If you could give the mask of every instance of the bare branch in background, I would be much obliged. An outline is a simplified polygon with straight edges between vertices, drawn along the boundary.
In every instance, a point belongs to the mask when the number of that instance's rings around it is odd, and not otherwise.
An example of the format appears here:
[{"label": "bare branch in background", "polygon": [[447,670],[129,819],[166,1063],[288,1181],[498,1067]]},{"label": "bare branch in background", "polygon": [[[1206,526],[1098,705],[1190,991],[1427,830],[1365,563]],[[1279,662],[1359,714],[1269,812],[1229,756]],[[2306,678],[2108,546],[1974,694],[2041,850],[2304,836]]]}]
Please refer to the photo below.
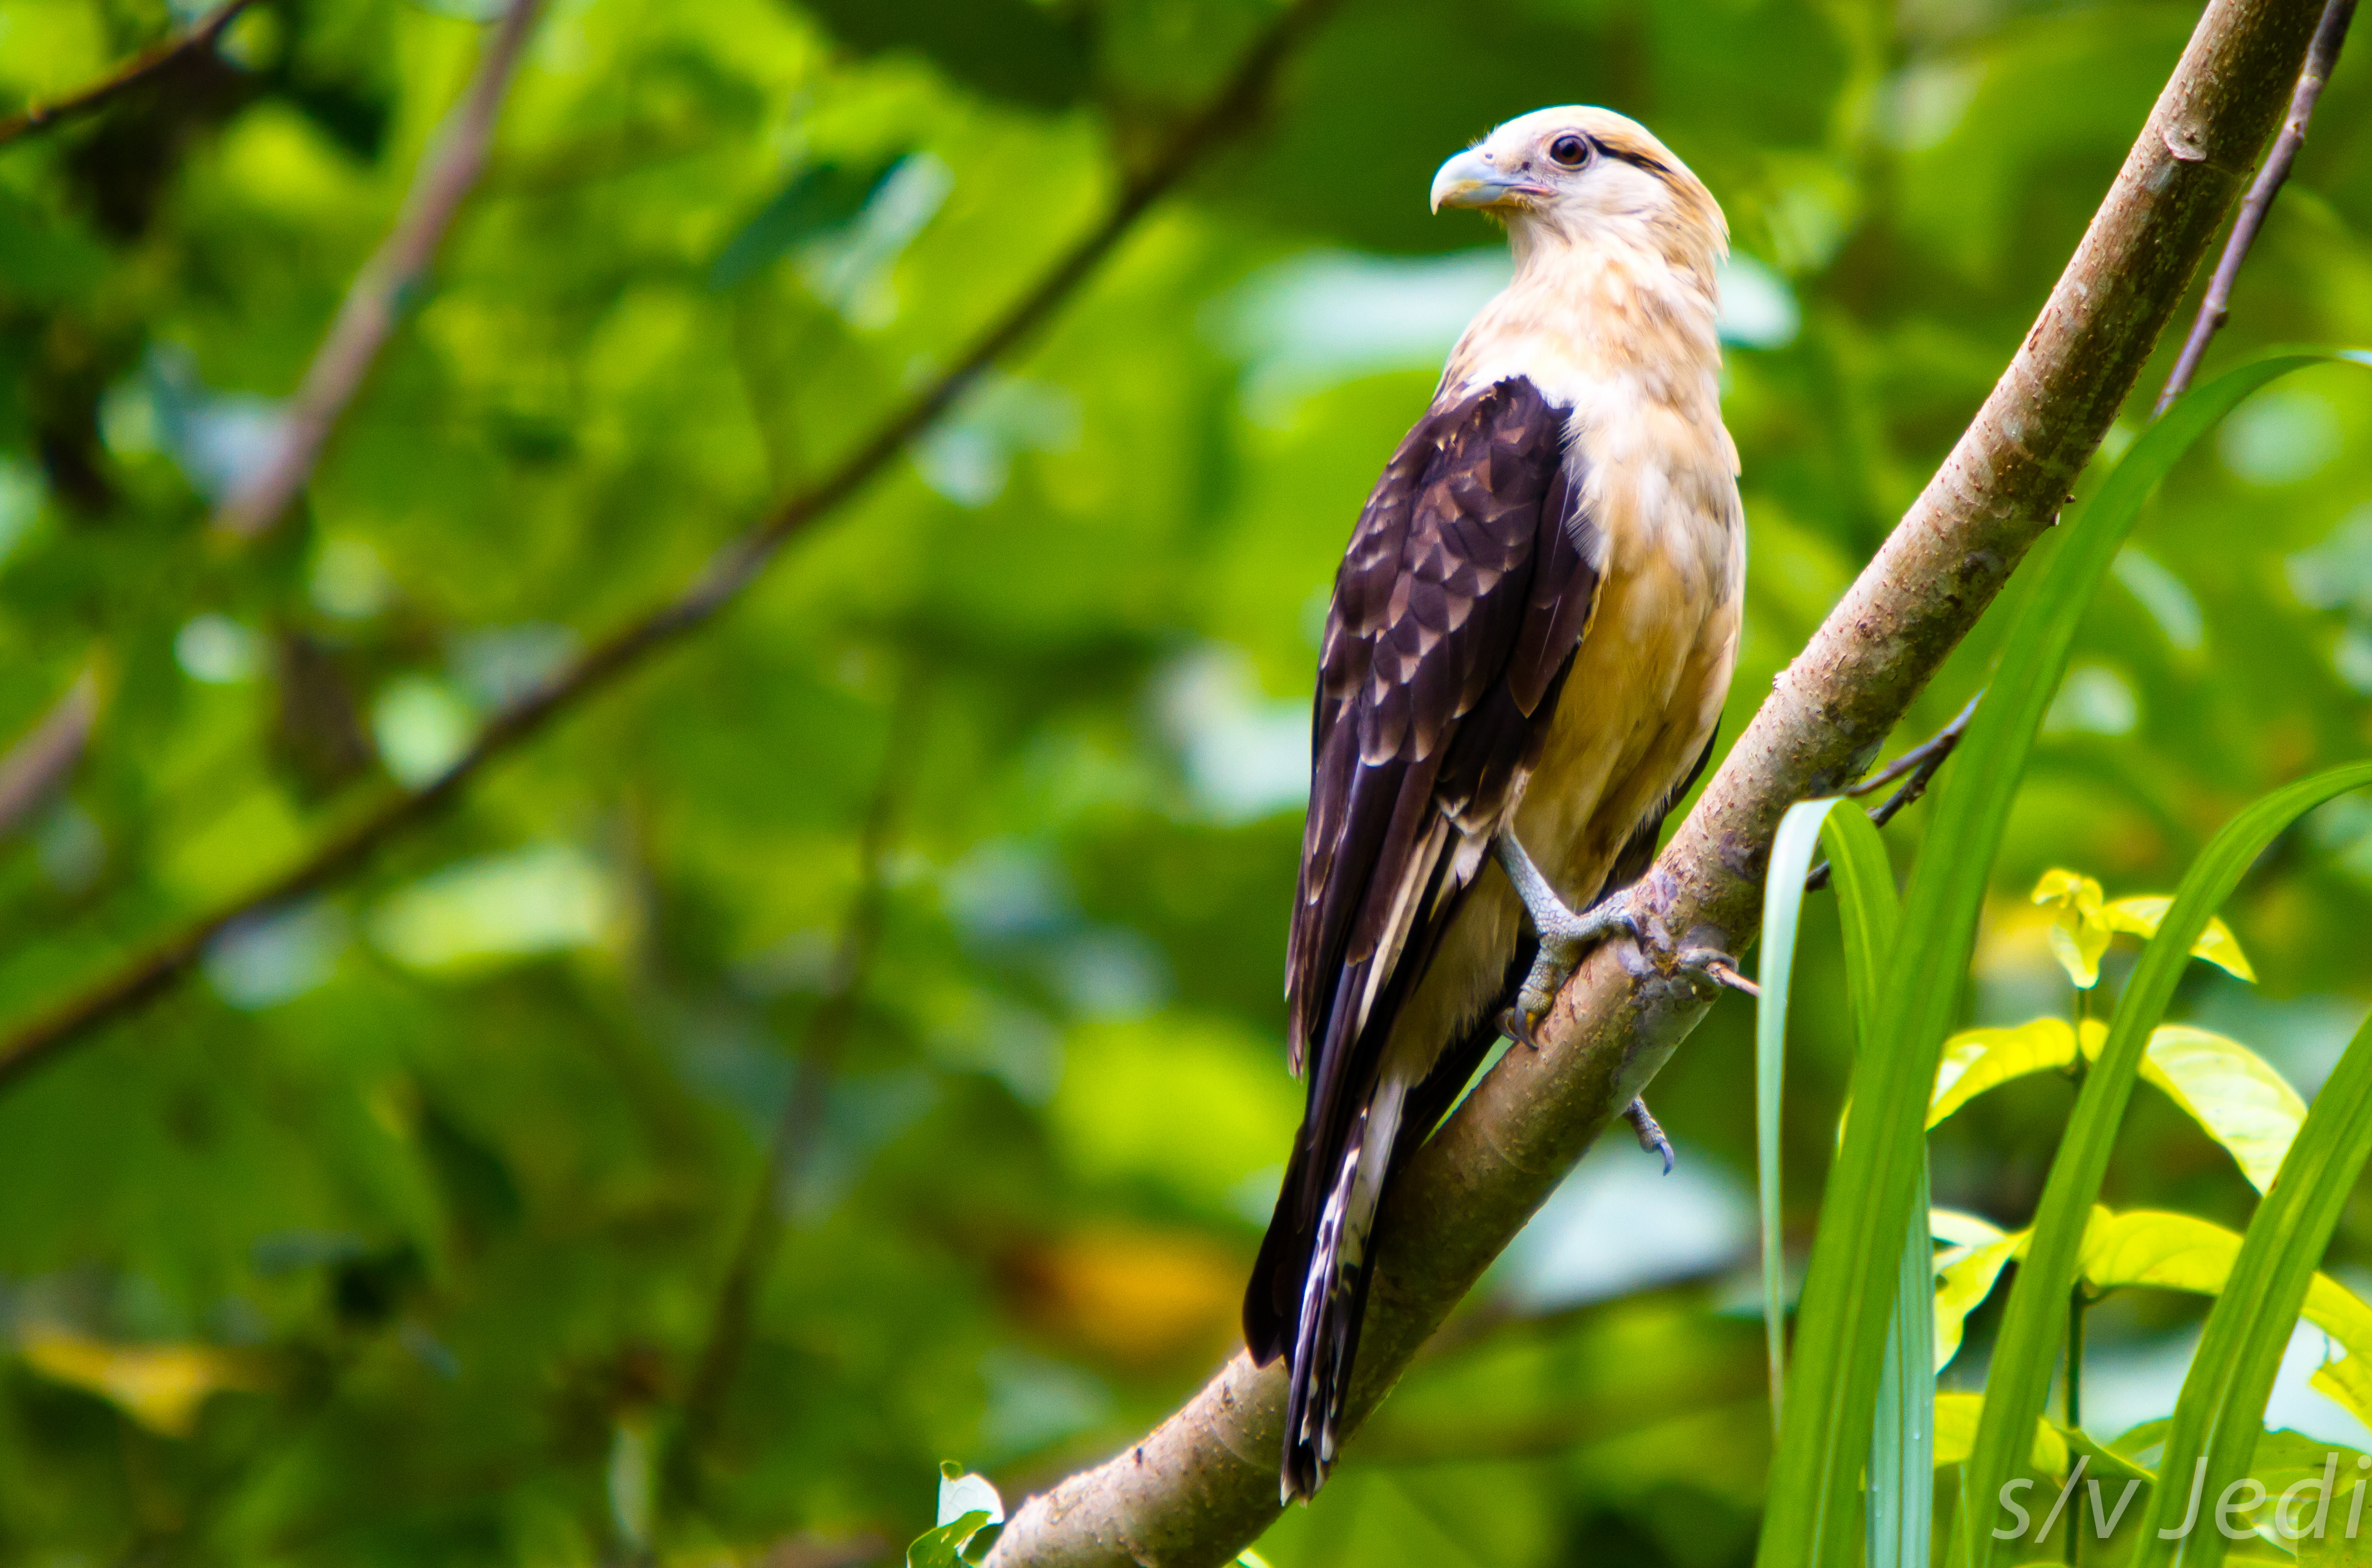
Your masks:
[{"label": "bare branch in background", "polygon": [[[1937,772],[1956,749],[1982,696],[1982,689],[1947,726],[1927,740],[1908,750],[1885,766],[1842,791],[1844,796],[1856,798],[1874,793],[1895,780],[1909,775],[1900,788],[1867,814],[1873,824],[1882,828],[1901,811],[1922,797]],[[1813,891],[1828,887],[1831,873],[1830,863],[1824,858],[1807,874],[1805,890]]]},{"label": "bare branch in background", "polygon": [[[1857,774],[2056,516],[2069,486],[2121,410],[2276,122],[2321,9],[2313,0],[2212,0],[2103,205],[2010,365],[1930,484],[1766,699],[1636,894],[1646,923],[1685,947],[1736,952],[1753,936],[1772,834],[1792,802],[1832,793]],[[1364,1417],[1614,1116],[1637,1095],[1707,1011],[1715,987],[1646,964],[1632,943],[1612,943],[1590,954],[1544,1020],[1540,1050],[1508,1051],[1420,1152],[1384,1204],[1381,1246],[1348,1414]],[[1255,1369],[1240,1352],[1177,1413],[1110,1460],[1026,1502],[988,1556],[994,1568],[1201,1568],[1224,1562],[1274,1521],[1285,1380],[1278,1365]]]},{"label": "bare branch in background", "polygon": [[860,829],[858,886],[832,954],[818,1005],[743,1224],[717,1295],[706,1340],[681,1404],[681,1421],[670,1461],[679,1492],[691,1480],[701,1451],[712,1438],[749,1342],[754,1302],[776,1253],[813,1147],[826,1101],[878,948],[887,904],[887,861],[897,813],[913,773],[925,703],[926,677],[918,666],[909,666],[894,702],[879,775]]},{"label": "bare branch in background", "polygon": [[2294,89],[2284,125],[2243,201],[2183,347],[2154,408],[2153,417],[2163,412],[2192,382],[2210,343],[2228,319],[2230,296],[2240,270],[2305,141],[2310,118],[2341,51],[2357,0],[2328,0]]},{"label": "bare branch in background", "polygon": [[66,780],[84,753],[99,708],[98,679],[94,671],[86,670],[45,715],[0,759],[0,837],[14,831]]},{"label": "bare branch in background", "polygon": [[941,417],[985,369],[1019,345],[1069,298],[1145,214],[1211,152],[1255,123],[1280,67],[1330,11],[1333,0],[1294,0],[1242,57],[1214,96],[1126,180],[1102,222],[1075,243],[941,375],[890,415],[819,482],[782,502],[767,518],[720,551],[690,587],[606,634],[544,683],[497,711],[464,754],[424,787],[382,799],[281,874],[195,918],[85,988],[32,1016],[0,1043],[0,1089],[73,1043],[177,983],[216,934],[241,919],[318,890],[354,872],[389,842],[427,821],[452,804],[478,773],[732,604],[788,540],[855,495]]},{"label": "bare branch in background", "polygon": [[430,144],[388,237],[354,280],[283,418],[271,458],[222,504],[212,527],[234,538],[250,539],[275,527],[306,485],[330,436],[359,391],[411,299],[420,288],[460,205],[483,172],[502,106],[541,6],[541,0],[513,0],[492,32],[463,99]]},{"label": "bare branch in background", "polygon": [[188,55],[213,49],[222,32],[251,0],[225,0],[185,30],[136,55],[99,82],[60,99],[36,104],[17,114],[0,119],[0,146],[51,130],[97,110]]}]

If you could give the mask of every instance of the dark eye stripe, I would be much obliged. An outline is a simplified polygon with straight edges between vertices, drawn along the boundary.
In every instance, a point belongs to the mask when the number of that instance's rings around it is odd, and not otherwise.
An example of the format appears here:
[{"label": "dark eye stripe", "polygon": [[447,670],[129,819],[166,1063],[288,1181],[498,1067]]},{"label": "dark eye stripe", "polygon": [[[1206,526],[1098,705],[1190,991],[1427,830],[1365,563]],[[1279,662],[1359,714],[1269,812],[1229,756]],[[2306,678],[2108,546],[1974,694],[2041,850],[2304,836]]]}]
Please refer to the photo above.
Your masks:
[{"label": "dark eye stripe", "polygon": [[1670,185],[1674,182],[1669,168],[1659,160],[1646,154],[1600,144],[1600,150],[1606,156],[1631,165]]}]

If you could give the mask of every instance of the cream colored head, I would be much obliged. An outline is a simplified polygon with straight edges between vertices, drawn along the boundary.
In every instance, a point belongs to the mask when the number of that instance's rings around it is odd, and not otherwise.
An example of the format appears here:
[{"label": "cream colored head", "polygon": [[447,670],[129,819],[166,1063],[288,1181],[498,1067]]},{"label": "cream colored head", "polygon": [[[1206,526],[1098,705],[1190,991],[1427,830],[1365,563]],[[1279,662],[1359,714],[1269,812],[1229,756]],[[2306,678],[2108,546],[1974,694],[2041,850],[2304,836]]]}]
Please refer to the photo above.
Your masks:
[{"label": "cream colored head", "polygon": [[1670,262],[1709,274],[1727,248],[1727,222],[1708,190],[1671,152],[1638,123],[1600,107],[1568,106],[1540,110],[1506,122],[1441,167],[1431,187],[1431,205],[1478,208],[1506,222],[1519,262],[1544,247],[1634,246],[1658,251]]}]

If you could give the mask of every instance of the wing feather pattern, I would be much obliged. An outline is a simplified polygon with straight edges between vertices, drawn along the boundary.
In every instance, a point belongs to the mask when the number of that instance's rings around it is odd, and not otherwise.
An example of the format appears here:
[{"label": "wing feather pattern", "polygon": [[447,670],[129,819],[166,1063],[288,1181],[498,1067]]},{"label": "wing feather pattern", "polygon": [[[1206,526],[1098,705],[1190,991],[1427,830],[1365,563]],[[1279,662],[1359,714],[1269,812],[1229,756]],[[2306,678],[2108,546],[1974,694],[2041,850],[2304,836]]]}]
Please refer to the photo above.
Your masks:
[{"label": "wing feather pattern", "polygon": [[[1297,1420],[1311,1376],[1325,1384],[1322,1444],[1313,1433],[1308,1461],[1322,1474],[1365,1294],[1364,1218],[1347,1206],[1362,1162],[1380,1158],[1365,1190],[1369,1213],[1383,1177],[1422,1137],[1494,1033],[1450,1042],[1426,1084],[1389,1086],[1388,1106],[1376,1106],[1379,1063],[1400,1005],[1411,993],[1538,758],[1559,690],[1596,601],[1601,548],[1589,519],[1576,513],[1562,413],[1520,377],[1430,411],[1392,456],[1362,513],[1335,582],[1313,711],[1313,779],[1287,961],[1288,1038],[1295,1071],[1307,1071],[1309,1098],[1277,1208],[1245,1302],[1247,1341],[1258,1360],[1295,1353]],[[1312,1260],[1332,1260],[1343,1249],[1341,1286]],[[1390,1147],[1361,1149],[1379,1131]]]}]

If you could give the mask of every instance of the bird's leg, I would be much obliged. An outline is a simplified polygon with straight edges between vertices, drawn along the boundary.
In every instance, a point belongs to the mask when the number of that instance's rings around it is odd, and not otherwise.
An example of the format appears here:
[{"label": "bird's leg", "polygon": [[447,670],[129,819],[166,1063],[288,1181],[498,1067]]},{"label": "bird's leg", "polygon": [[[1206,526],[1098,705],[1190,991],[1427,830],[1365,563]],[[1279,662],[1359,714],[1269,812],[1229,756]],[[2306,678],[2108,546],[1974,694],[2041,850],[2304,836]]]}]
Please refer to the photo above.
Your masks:
[{"label": "bird's leg", "polygon": [[1577,914],[1562,900],[1518,842],[1511,827],[1500,832],[1494,848],[1538,935],[1538,953],[1512,1006],[1501,1021],[1508,1038],[1537,1046],[1534,1025],[1549,1009],[1587,946],[1620,933],[1638,939],[1639,929],[1625,889]]},{"label": "bird's leg", "polygon": [[[1537,1047],[1536,1028],[1588,946],[1616,935],[1628,935],[1645,949],[1652,946],[1642,929],[1630,888],[1622,889],[1578,914],[1563,901],[1509,829],[1502,830],[1494,842],[1498,857],[1540,936],[1536,958],[1500,1026],[1509,1039]],[[1760,989],[1738,971],[1733,957],[1716,948],[1692,947],[1674,951],[1668,941],[1656,944],[1659,962],[1672,969],[1693,970],[1720,984],[1757,996]]]},{"label": "bird's leg", "polygon": [[1643,1098],[1634,1097],[1622,1113],[1633,1128],[1642,1150],[1661,1156],[1664,1174],[1669,1175],[1674,1167],[1675,1156],[1672,1145]]}]

